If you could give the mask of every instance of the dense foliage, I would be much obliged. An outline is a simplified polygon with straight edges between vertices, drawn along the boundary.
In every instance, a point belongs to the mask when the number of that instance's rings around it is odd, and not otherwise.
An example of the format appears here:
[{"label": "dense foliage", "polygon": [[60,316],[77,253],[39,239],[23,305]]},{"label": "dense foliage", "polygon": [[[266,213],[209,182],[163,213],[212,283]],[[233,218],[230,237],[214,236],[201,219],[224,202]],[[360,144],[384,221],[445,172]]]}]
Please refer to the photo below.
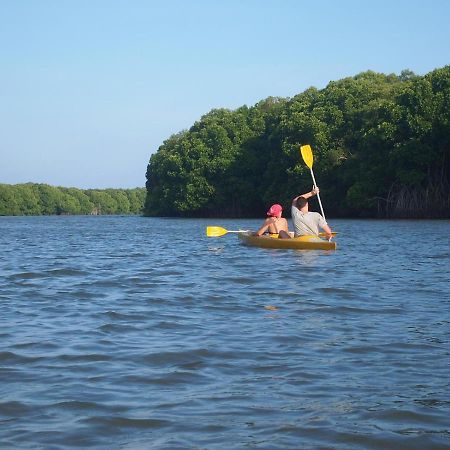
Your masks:
[{"label": "dense foliage", "polygon": [[311,88],[292,98],[268,98],[251,107],[243,106],[236,110],[216,109],[205,115],[188,130],[172,136],[151,156],[147,170],[147,195],[145,209],[146,215],[189,216],[232,216],[237,217],[262,215],[273,201],[288,207],[293,196],[311,189],[311,176],[299,153],[299,145],[309,143],[314,151],[314,170],[327,215],[357,217],[450,217],[449,177],[450,173],[450,65],[418,77],[409,70],[398,75],[385,75],[370,71],[330,83],[322,90]]},{"label": "dense foliage", "polygon": [[125,189],[83,190],[75,188],[54,187],[46,184],[38,184],[28,183],[14,185],[0,184],[0,215],[28,215],[93,214],[135,214],[142,213],[146,193],[145,188]]}]

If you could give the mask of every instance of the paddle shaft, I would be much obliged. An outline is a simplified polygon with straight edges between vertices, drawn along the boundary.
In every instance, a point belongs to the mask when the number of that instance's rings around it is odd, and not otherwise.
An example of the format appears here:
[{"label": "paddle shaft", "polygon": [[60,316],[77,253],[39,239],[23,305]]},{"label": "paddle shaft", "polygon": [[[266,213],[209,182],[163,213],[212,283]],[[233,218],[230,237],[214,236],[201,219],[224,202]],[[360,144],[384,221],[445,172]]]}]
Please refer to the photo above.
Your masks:
[{"label": "paddle shaft", "polygon": [[[317,196],[321,211],[323,217],[325,221],[327,221],[326,220],[323,209],[319,193],[317,193]],[[312,167],[310,169],[313,181],[314,187],[318,187],[317,186],[314,175]]]}]

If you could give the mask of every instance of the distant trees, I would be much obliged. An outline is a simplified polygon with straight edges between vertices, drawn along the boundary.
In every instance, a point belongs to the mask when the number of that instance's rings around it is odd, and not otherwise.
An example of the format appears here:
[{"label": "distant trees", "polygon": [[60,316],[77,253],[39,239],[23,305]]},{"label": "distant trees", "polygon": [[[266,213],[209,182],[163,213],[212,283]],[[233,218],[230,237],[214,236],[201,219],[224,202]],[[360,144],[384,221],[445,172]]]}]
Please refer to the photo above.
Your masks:
[{"label": "distant trees", "polygon": [[137,214],[142,213],[146,194],[145,188],[125,189],[85,190],[74,188],[55,187],[45,184],[26,183],[14,185],[0,184],[0,215],[52,215],[69,214],[73,215],[104,214]]},{"label": "distant trees", "polygon": [[268,98],[251,107],[244,106],[236,110],[216,109],[206,114],[188,130],[172,136],[151,156],[147,169],[147,191],[145,214],[175,216],[259,216],[274,201],[289,207],[291,197],[311,188],[311,177],[299,154],[299,144],[311,143],[315,159],[314,166],[321,192],[329,215],[355,217],[450,217],[450,65],[420,77],[407,69],[398,76],[381,74],[369,71],[331,83],[321,91],[312,87],[290,99]]}]

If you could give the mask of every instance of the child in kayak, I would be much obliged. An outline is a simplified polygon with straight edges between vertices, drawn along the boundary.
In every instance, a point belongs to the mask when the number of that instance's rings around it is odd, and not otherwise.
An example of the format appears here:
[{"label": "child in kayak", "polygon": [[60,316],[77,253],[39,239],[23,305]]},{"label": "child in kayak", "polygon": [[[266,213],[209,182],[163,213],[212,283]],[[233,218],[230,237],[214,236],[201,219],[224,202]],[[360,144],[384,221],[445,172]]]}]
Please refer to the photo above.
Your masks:
[{"label": "child in kayak", "polygon": [[271,234],[278,234],[278,237],[284,239],[291,239],[288,228],[288,223],[286,219],[282,217],[282,206],[278,204],[273,204],[270,208],[267,213],[267,217],[264,222],[262,226],[255,233],[255,235],[260,236],[267,232]]}]

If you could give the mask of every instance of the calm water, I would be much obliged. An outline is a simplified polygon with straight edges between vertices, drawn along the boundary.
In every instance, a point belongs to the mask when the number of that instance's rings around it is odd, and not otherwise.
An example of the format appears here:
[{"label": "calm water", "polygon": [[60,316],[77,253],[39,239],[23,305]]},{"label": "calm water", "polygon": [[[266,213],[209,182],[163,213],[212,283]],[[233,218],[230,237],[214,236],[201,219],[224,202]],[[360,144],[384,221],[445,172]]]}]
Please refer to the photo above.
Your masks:
[{"label": "calm water", "polygon": [[220,238],[205,238],[205,225],[220,225],[230,229],[257,228],[261,221],[147,219],[139,217],[2,217],[0,227],[0,449],[242,449],[450,449],[450,221],[329,221],[339,233],[337,252],[269,250],[243,247],[233,233]]}]

